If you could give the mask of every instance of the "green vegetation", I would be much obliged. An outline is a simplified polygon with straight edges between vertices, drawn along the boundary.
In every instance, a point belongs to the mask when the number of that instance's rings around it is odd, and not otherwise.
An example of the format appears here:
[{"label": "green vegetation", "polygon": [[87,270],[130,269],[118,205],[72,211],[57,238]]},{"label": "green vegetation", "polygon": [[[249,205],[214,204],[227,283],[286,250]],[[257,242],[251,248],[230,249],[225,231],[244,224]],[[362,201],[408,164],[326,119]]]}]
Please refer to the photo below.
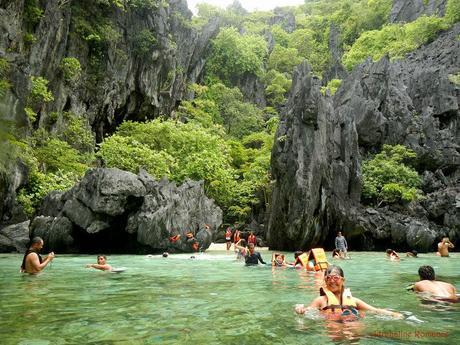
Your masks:
[{"label": "green vegetation", "polygon": [[137,33],[133,41],[134,49],[137,55],[141,57],[145,57],[147,53],[151,52],[157,43],[157,40],[154,34],[150,31],[146,29],[143,30]]},{"label": "green vegetation", "polygon": [[451,25],[452,25],[460,21],[460,0],[448,0],[448,2],[446,8],[445,18],[447,22]]},{"label": "green vegetation", "polygon": [[321,86],[321,91],[323,94],[324,95],[326,94],[326,90],[329,89],[331,96],[335,94],[337,90],[340,86],[342,82],[342,80],[340,79],[331,79],[326,86],[322,87]]},{"label": "green vegetation", "polygon": [[32,102],[41,103],[45,103],[55,100],[51,91],[49,91],[47,86],[49,82],[48,80],[42,77],[38,76],[39,77],[33,76],[31,77],[32,87],[30,97]]},{"label": "green vegetation", "polygon": [[363,61],[369,56],[375,61],[387,54],[392,58],[402,58],[407,53],[414,50],[423,44],[435,38],[438,32],[448,28],[448,26],[443,18],[423,16],[412,22],[405,24],[393,24],[385,26],[380,30],[368,31],[361,35],[348,52],[344,55],[343,60],[344,65],[350,70],[355,66]]},{"label": "green vegetation", "polygon": [[10,67],[9,62],[4,58],[0,58],[0,97],[3,97],[6,93],[11,87],[11,84],[7,77]]},{"label": "green vegetation", "polygon": [[371,159],[363,162],[362,170],[363,172],[363,187],[362,194],[363,198],[369,202],[376,202],[395,203],[403,201],[406,202],[414,200],[420,197],[417,187],[421,184],[421,180],[416,170],[408,166],[416,157],[415,152],[401,145],[392,146],[390,145],[384,145],[381,153],[377,154]]},{"label": "green vegetation", "polygon": [[[18,156],[28,167],[30,172],[28,183],[18,192],[18,200],[23,206],[26,213],[31,216],[43,198],[50,192],[54,190],[65,190],[73,186],[84,173],[93,159],[92,153],[77,150],[71,146],[72,143],[59,139],[55,134],[51,134],[42,129],[38,129],[33,135],[22,140],[13,139],[11,142]],[[82,133],[83,129],[79,128],[79,133],[86,137],[92,136],[90,131],[86,129],[86,133]],[[78,135],[69,135],[70,128],[67,128],[68,141],[72,140]],[[62,138],[66,137],[61,135]]]},{"label": "green vegetation", "polygon": [[80,77],[81,73],[81,67],[80,63],[78,59],[73,57],[66,57],[61,61],[60,68],[63,74],[66,81],[74,81],[78,79]]},{"label": "green vegetation", "polygon": [[213,45],[212,52],[206,67],[208,77],[216,78],[229,85],[230,82],[237,79],[247,73],[260,76],[263,70],[263,63],[267,53],[267,45],[265,41],[262,37],[254,35],[241,35],[235,27],[222,29],[213,41]]}]

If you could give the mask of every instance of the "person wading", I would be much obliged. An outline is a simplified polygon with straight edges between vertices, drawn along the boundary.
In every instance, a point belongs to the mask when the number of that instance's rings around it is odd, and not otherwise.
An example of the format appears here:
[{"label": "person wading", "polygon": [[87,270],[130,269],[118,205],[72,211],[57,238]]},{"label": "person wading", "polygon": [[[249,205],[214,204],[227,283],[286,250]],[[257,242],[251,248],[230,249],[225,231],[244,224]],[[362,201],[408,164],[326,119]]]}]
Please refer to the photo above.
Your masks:
[{"label": "person wading", "polygon": [[43,239],[39,237],[34,237],[31,241],[29,249],[25,252],[21,266],[20,271],[23,273],[36,274],[43,270],[55,257],[54,252],[49,253],[45,260],[43,260],[39,253],[43,247],[44,243]]}]

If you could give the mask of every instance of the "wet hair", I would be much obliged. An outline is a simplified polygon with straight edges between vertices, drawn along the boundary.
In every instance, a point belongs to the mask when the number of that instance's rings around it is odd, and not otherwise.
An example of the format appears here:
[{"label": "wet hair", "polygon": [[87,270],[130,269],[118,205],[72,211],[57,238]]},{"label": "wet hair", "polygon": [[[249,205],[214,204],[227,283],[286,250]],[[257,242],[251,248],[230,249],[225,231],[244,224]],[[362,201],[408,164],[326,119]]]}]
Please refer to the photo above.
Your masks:
[{"label": "wet hair", "polygon": [[424,280],[435,280],[435,273],[433,267],[427,265],[425,266],[421,266],[418,271],[418,273],[421,279]]},{"label": "wet hair", "polygon": [[167,252],[165,252],[161,255],[166,258],[167,257],[169,256],[169,253]]},{"label": "wet hair", "polygon": [[325,276],[329,275],[334,272],[334,273],[338,273],[341,277],[344,277],[344,273],[340,266],[334,265],[329,265],[325,273]]},{"label": "wet hair", "polygon": [[294,257],[296,260],[298,256],[302,255],[303,252],[301,251],[297,251],[294,253]]},{"label": "wet hair", "polygon": [[341,252],[337,249],[334,249],[332,252],[332,256],[337,255],[341,254],[339,253]]},{"label": "wet hair", "polygon": [[101,257],[107,260],[107,257],[104,255],[98,255],[97,258],[98,259]]},{"label": "wet hair", "polygon": [[391,249],[387,249],[386,252],[386,254],[390,254],[394,251]]},{"label": "wet hair", "polygon": [[416,258],[418,254],[419,253],[415,250],[412,250],[411,252]]},{"label": "wet hair", "polygon": [[30,246],[33,246],[31,245],[36,244],[41,242],[44,240],[40,237],[37,236],[33,238],[30,241]]}]

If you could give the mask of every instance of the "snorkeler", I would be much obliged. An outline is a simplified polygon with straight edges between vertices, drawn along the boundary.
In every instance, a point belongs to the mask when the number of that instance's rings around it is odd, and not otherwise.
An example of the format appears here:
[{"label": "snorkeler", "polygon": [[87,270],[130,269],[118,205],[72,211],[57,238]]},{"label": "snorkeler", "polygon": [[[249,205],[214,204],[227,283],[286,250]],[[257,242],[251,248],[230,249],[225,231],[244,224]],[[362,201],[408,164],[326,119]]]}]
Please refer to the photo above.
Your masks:
[{"label": "snorkeler", "polygon": [[415,292],[427,293],[435,298],[454,302],[458,300],[455,287],[451,284],[444,282],[435,280],[435,273],[433,267],[429,266],[421,266],[418,271],[420,281],[414,284],[413,288]]},{"label": "snorkeler", "polygon": [[87,263],[86,268],[93,268],[104,271],[112,271],[112,269],[111,265],[107,264],[107,259],[105,255],[101,255],[97,256],[97,264],[88,264]]},{"label": "snorkeler", "polygon": [[304,307],[304,305],[297,305],[294,310],[299,314],[303,314],[309,310],[319,310],[329,319],[337,320],[350,319],[355,319],[359,317],[359,311],[368,311],[388,315],[397,318],[402,318],[402,314],[384,309],[376,308],[366,303],[359,299],[352,296],[350,290],[344,287],[344,282],[345,280],[343,271],[339,266],[331,265],[326,270],[324,278],[325,287],[320,288],[320,296],[313,300],[308,307]]}]

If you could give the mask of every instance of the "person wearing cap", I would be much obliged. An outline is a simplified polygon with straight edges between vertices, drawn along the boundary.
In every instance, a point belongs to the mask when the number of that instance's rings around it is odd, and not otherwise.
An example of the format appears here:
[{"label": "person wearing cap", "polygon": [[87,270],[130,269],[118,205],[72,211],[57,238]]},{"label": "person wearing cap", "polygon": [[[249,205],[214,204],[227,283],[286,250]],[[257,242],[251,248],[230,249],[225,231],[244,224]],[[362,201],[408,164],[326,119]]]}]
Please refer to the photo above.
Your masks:
[{"label": "person wearing cap", "polygon": [[351,320],[361,317],[360,312],[367,311],[388,315],[397,318],[402,318],[402,314],[384,309],[377,308],[370,305],[359,299],[352,296],[350,290],[345,288],[344,284],[345,280],[343,270],[338,266],[334,265],[330,265],[327,269],[324,276],[324,286],[320,288],[320,296],[315,299],[306,307],[302,304],[295,306],[296,313],[303,314],[309,310],[320,310],[328,319],[337,320],[341,320],[346,319]]}]

